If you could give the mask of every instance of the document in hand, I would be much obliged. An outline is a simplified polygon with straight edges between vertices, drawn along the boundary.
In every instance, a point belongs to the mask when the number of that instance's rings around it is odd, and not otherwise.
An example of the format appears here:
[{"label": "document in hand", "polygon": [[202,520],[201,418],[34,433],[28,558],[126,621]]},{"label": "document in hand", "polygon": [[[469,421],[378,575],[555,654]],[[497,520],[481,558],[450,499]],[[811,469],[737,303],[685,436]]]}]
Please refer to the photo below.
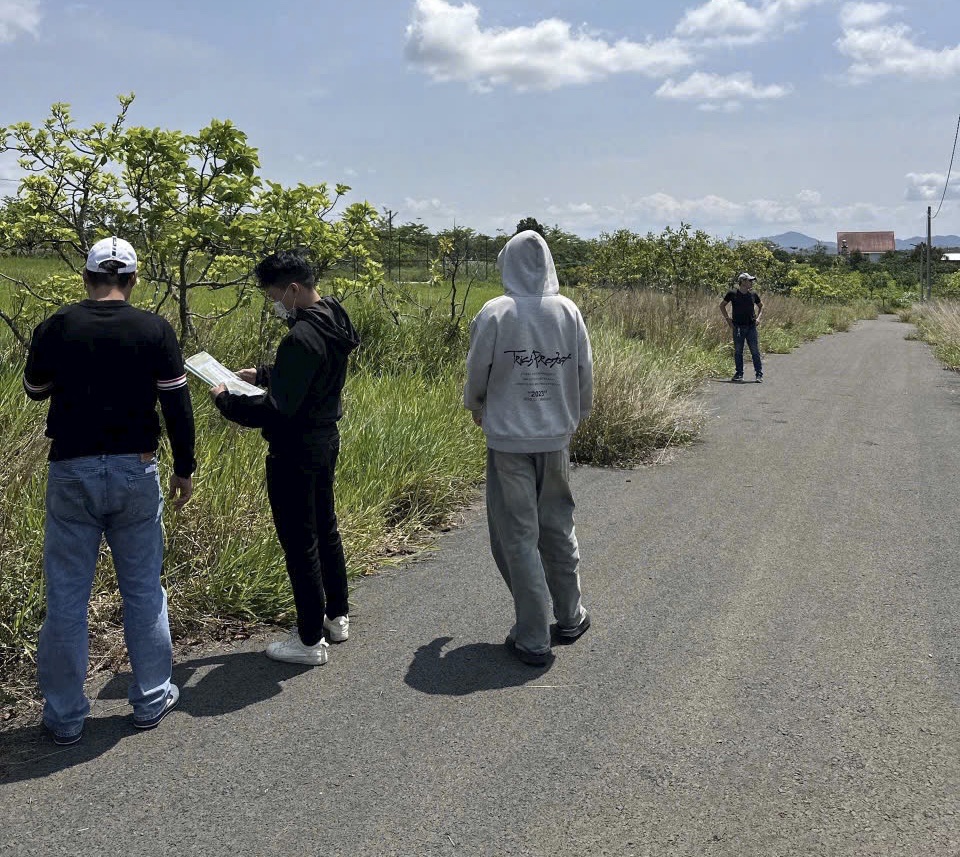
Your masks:
[{"label": "document in hand", "polygon": [[206,352],[200,352],[187,359],[184,364],[189,371],[211,386],[216,386],[222,383],[226,385],[228,392],[248,396],[257,396],[265,394],[263,390],[242,380],[213,357]]}]

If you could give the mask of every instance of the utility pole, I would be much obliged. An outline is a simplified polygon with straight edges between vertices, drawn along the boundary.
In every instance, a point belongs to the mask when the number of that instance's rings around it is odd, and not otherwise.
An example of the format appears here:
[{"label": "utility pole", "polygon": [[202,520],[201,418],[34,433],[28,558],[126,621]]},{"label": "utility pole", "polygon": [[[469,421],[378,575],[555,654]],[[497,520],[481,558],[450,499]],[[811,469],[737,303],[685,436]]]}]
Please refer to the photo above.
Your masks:
[{"label": "utility pole", "polygon": [[386,254],[387,274],[387,278],[389,281],[391,268],[390,257],[390,252],[392,249],[392,222],[396,213],[388,208],[385,208],[384,211],[388,225],[388,240],[387,245],[389,249]]},{"label": "utility pole", "polygon": [[928,205],[927,212],[927,235],[926,258],[926,299],[928,302],[931,298],[931,258],[932,250],[931,245],[932,239],[931,235],[932,231],[931,219],[931,213],[932,207]]}]

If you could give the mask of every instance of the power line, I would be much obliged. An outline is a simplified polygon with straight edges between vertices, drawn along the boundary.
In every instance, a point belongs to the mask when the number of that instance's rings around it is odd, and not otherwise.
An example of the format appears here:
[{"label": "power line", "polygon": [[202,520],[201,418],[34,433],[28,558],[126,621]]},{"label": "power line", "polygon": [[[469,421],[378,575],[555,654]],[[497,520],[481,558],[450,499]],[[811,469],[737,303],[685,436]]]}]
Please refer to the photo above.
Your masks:
[{"label": "power line", "polygon": [[960,117],[958,117],[957,131],[955,135],[955,139],[954,143],[943,194],[939,205],[937,211],[932,218],[936,218],[940,212],[948,190],[953,165],[957,147],[958,138],[960,138]]}]

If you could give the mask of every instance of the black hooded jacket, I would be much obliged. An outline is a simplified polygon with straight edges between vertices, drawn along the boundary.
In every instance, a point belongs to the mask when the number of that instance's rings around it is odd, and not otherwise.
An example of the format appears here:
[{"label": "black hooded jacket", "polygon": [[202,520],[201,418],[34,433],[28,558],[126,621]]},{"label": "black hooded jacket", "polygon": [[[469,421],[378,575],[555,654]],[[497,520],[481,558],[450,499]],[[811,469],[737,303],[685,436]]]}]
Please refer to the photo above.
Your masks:
[{"label": "black hooded jacket", "polygon": [[326,296],[311,307],[297,309],[294,319],[287,319],[290,330],[278,346],[275,364],[257,368],[257,386],[266,386],[267,392],[261,396],[246,396],[224,392],[217,397],[216,406],[227,419],[247,427],[260,428],[273,456],[298,458],[307,466],[313,458],[312,453],[320,451],[337,432],[336,422],[342,415],[341,394],[345,381],[349,354],[359,343],[359,337],[342,305],[333,296]]}]

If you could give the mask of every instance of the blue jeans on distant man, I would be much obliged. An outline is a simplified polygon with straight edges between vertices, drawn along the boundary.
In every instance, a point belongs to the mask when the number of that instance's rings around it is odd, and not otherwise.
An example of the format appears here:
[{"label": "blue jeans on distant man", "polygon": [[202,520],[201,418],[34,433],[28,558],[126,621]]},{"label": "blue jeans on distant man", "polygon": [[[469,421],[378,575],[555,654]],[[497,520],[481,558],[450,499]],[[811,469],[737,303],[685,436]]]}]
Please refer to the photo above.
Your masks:
[{"label": "blue jeans on distant man", "polygon": [[759,346],[757,326],[752,325],[733,325],[733,332],[735,359],[735,373],[738,377],[743,375],[743,362],[744,342],[749,347],[755,372],[757,377],[763,377],[763,372]]},{"label": "blue jeans on distant man", "polygon": [[163,501],[155,457],[136,454],[81,457],[50,462],[47,487],[44,555],[47,613],[40,635],[37,656],[40,689],[44,697],[43,721],[57,736],[79,735],[90,706],[83,689],[88,665],[88,608],[101,541],[104,536],[111,552],[123,603],[124,633],[133,675],[128,694],[136,720],[146,720],[162,712],[169,691],[172,666],[172,648],[168,622],[166,594],[160,582],[163,552],[161,514]]}]

